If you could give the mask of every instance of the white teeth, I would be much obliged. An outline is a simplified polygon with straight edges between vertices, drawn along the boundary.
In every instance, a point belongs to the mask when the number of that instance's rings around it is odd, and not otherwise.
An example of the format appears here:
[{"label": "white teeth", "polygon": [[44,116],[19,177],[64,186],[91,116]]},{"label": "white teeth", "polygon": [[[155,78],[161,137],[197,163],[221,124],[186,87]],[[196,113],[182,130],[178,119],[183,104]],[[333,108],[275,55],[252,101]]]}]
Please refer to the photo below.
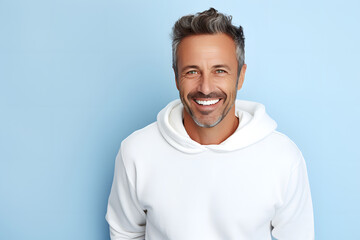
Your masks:
[{"label": "white teeth", "polygon": [[217,103],[220,99],[216,99],[214,100],[206,100],[208,101],[195,100],[198,104],[203,105],[212,105]]}]

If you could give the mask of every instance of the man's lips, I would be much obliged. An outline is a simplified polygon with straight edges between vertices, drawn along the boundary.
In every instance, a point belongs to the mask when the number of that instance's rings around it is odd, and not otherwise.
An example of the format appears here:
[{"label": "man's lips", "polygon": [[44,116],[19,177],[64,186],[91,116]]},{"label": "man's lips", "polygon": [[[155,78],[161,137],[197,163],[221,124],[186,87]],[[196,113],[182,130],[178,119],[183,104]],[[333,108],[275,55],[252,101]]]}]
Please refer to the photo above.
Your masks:
[{"label": "man's lips", "polygon": [[223,98],[215,98],[207,99],[201,98],[203,99],[196,98],[191,100],[196,104],[197,108],[204,109],[202,110],[207,109],[209,110],[215,108],[222,99]]},{"label": "man's lips", "polygon": [[195,102],[200,105],[206,106],[213,105],[220,101],[220,99],[205,99],[207,100],[203,99],[205,100],[199,99],[194,99]]},{"label": "man's lips", "polygon": [[188,95],[188,99],[195,104],[194,107],[195,107],[201,112],[211,112],[215,110],[222,101],[226,98],[225,94],[214,92],[207,94],[206,95],[200,92],[194,92],[196,93],[191,93]]},{"label": "man's lips", "polygon": [[[222,100],[222,98],[214,98],[210,99],[192,99],[193,103],[195,104],[193,109],[203,115],[207,115],[211,113],[217,109],[219,105]],[[198,110],[195,110],[196,109]]]}]

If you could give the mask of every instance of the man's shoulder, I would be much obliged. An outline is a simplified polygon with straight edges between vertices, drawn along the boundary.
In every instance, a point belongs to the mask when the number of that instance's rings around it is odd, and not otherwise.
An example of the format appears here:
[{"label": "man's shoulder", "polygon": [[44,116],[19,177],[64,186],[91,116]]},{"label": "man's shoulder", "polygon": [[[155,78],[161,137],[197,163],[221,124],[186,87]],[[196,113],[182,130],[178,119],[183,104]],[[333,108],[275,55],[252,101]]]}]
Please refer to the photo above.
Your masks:
[{"label": "man's shoulder", "polygon": [[285,134],[276,130],[274,130],[270,135],[271,141],[281,146],[286,149],[288,149],[295,152],[299,154],[301,153],[298,147],[294,142],[293,140],[292,140]]},{"label": "man's shoulder", "polygon": [[157,122],[153,122],[148,125],[142,128],[137,130],[132,133],[127,137],[123,140],[122,144],[131,144],[134,142],[139,143],[143,141],[149,140],[159,134],[158,125],[157,127]]},{"label": "man's shoulder", "polygon": [[157,122],[154,122],[141,129],[135,131],[122,141],[121,146],[122,151],[130,152],[128,151],[133,152],[140,151],[145,148],[151,147],[151,145],[155,144],[161,140],[162,138],[161,134],[159,131],[158,127]]},{"label": "man's shoulder", "polygon": [[283,164],[288,164],[293,166],[298,164],[303,161],[303,156],[301,151],[295,143],[286,135],[285,134],[278,131],[273,131],[266,139],[264,139],[265,143],[270,144],[267,146],[271,146],[271,148],[270,152],[276,156],[276,159]]}]

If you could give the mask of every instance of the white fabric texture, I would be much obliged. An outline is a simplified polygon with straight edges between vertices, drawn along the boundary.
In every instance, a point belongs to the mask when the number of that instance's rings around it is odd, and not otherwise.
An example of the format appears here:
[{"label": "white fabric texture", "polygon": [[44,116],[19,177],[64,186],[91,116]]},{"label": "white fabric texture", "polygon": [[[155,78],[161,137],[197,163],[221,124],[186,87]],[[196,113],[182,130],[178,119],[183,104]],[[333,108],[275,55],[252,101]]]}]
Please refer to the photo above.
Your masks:
[{"label": "white fabric texture", "polygon": [[271,240],[271,233],[277,240],[314,240],[313,211],[310,190],[305,162],[299,149],[287,136],[276,131],[276,123],[267,114],[263,105],[255,102],[236,100],[236,115],[239,119],[239,125],[235,133],[219,145],[202,145],[192,140],[187,134],[182,122],[183,106],[179,99],[167,105],[158,115],[157,122],[133,133],[123,141],[116,159],[114,178],[109,198],[106,219],[109,223],[111,239],[182,240]]}]

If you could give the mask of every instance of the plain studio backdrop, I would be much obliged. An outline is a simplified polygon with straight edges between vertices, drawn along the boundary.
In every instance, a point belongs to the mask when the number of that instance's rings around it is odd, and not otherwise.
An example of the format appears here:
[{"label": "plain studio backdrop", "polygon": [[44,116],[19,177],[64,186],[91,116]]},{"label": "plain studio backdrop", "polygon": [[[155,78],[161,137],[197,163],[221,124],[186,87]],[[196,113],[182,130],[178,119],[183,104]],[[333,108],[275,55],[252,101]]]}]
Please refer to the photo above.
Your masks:
[{"label": "plain studio backdrop", "polygon": [[242,90],[238,92],[238,98],[261,102],[278,124],[278,130],[289,136],[300,148],[306,160],[314,205],[316,239],[324,240],[341,239],[351,240],[360,239],[359,223],[360,207],[360,158],[359,149],[360,89],[359,58],[360,54],[359,15],[360,5],[358,1],[201,1],[187,0],[177,1],[57,0],[50,1],[0,0],[0,239],[9,240],[31,239],[42,240],[84,239],[89,240],[109,239],[108,226],[104,218],[113,175],[114,160],[122,140],[132,132],[156,120],[157,113],[170,101],[178,97],[171,65],[171,27],[179,17],[214,7],[220,11],[233,16],[234,24],[244,26],[246,61],[248,68]]}]

